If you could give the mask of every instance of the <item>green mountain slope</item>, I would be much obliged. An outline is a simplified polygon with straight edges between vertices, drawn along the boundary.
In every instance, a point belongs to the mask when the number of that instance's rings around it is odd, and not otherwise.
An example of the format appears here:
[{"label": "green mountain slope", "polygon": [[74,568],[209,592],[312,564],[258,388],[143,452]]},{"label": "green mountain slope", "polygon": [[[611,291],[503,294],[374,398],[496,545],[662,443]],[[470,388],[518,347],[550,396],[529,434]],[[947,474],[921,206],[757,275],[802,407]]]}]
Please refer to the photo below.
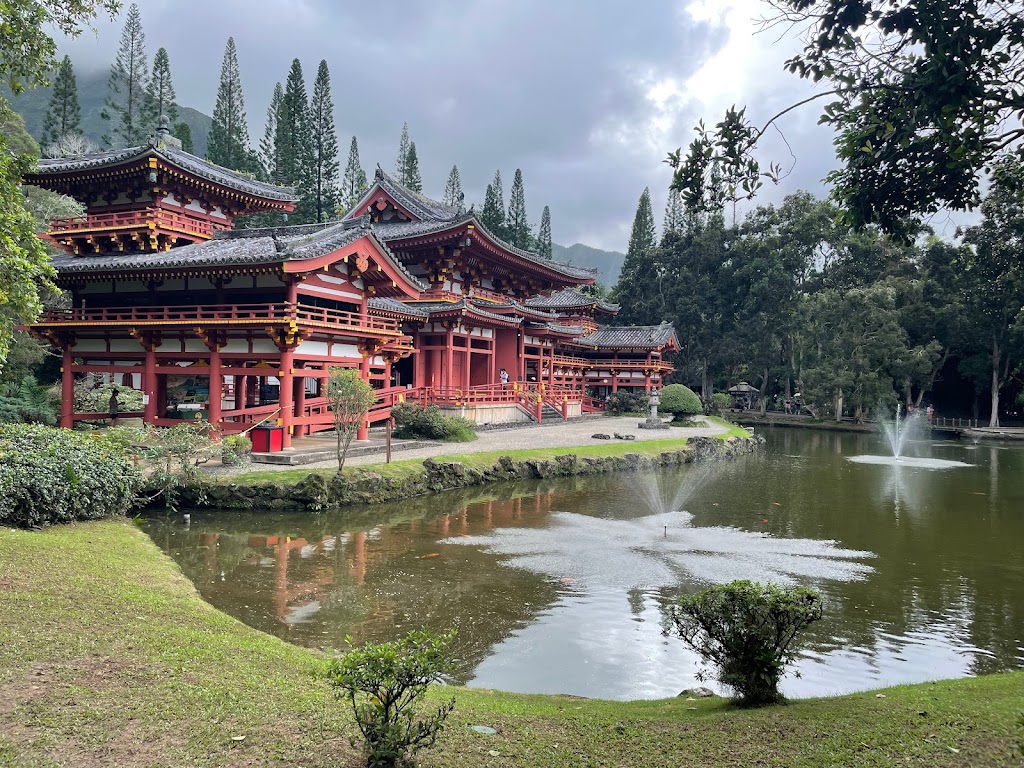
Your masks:
[{"label": "green mountain slope", "polygon": [[571,263],[575,265],[598,269],[598,281],[607,287],[611,287],[617,282],[625,255],[619,252],[602,250],[578,243],[568,247],[553,242],[552,249],[553,260]]},{"label": "green mountain slope", "polygon": [[[100,115],[108,90],[107,86],[108,74],[105,70],[92,72],[76,72],[83,131],[88,138],[100,145],[103,134],[111,132],[109,125]],[[37,140],[41,134],[44,116],[50,100],[50,89],[34,89],[12,98],[9,91],[4,86],[0,92],[24,118],[28,132]],[[209,116],[189,107],[179,106],[179,120],[188,123],[192,132],[195,155],[206,156],[207,138],[212,120]]]}]

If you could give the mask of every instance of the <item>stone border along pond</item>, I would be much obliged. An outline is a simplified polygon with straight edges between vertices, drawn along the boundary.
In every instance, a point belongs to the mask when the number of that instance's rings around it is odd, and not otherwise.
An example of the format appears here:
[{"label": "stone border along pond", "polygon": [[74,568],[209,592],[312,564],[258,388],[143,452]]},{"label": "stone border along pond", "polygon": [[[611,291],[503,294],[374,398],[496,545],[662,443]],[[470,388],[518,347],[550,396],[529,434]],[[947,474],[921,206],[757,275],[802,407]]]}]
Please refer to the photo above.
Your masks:
[{"label": "stone border along pond", "polygon": [[238,483],[205,480],[181,491],[178,505],[185,508],[212,507],[227,510],[269,509],[318,511],[329,508],[388,502],[433,493],[505,481],[605,474],[616,472],[639,472],[709,460],[722,460],[756,452],[766,441],[760,436],[718,438],[697,436],[688,438],[684,447],[651,455],[629,453],[619,456],[581,456],[571,452],[551,458],[529,458],[518,460],[501,455],[489,469],[470,466],[463,462],[428,459],[422,461],[422,471],[389,477],[361,466],[355,475],[332,476],[313,472],[297,481]]}]

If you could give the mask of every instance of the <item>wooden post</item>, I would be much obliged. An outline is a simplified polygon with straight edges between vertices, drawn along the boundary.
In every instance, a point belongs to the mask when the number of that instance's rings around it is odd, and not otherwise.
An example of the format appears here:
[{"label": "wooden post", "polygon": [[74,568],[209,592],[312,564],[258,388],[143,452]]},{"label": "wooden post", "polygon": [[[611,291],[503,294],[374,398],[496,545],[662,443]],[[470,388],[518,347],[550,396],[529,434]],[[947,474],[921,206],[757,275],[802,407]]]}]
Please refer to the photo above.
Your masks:
[{"label": "wooden post", "polygon": [[223,376],[221,368],[221,360],[220,345],[218,340],[212,340],[209,358],[209,386],[208,417],[210,425],[213,429],[219,429],[222,418]]},{"label": "wooden post", "polygon": [[[362,349],[362,359],[360,363],[360,374],[364,381],[369,381],[370,369],[370,351],[366,349]],[[369,421],[368,417],[362,421],[357,430],[356,440],[360,441],[364,441],[368,440]]]},{"label": "wooden post", "polygon": [[74,396],[73,360],[71,343],[67,342],[64,347],[63,352],[61,372],[62,376],[61,399],[61,427],[67,429],[73,428]]},{"label": "wooden post", "polygon": [[[305,409],[306,407],[305,402],[306,392],[305,377],[298,376],[294,385],[295,389],[294,402],[295,400],[294,413],[296,419],[306,416]],[[295,429],[295,434],[301,436],[307,434],[307,429],[306,425],[300,424],[296,424]]]},{"label": "wooden post", "polygon": [[153,424],[158,412],[158,391],[156,369],[155,342],[147,337],[144,341],[145,349],[144,368],[142,382],[143,395],[146,401],[144,407],[144,423]]},{"label": "wooden post", "polygon": [[465,340],[466,344],[464,355],[463,388],[464,392],[468,392],[471,380],[470,375],[472,349],[471,344],[472,339],[471,336],[467,335]]},{"label": "wooden post", "polygon": [[496,372],[496,329],[492,331],[492,336],[490,342],[490,355],[488,363],[488,384],[492,384],[497,383]]},{"label": "wooden post", "polygon": [[518,348],[518,360],[517,365],[518,367],[516,379],[518,381],[525,381],[526,377],[525,348],[525,331],[520,329],[517,342]]},{"label": "wooden post", "polygon": [[279,412],[280,424],[283,429],[283,448],[291,448],[292,438],[294,405],[293,396],[293,348],[281,352],[280,359],[280,368],[278,372],[279,384]]},{"label": "wooden post", "polygon": [[389,417],[386,421],[386,463],[391,464],[391,451],[392,429],[392,419]]},{"label": "wooden post", "polygon": [[453,359],[453,328],[450,324],[446,333],[445,369],[443,380],[443,385],[446,389],[450,389],[453,385],[452,377]]}]

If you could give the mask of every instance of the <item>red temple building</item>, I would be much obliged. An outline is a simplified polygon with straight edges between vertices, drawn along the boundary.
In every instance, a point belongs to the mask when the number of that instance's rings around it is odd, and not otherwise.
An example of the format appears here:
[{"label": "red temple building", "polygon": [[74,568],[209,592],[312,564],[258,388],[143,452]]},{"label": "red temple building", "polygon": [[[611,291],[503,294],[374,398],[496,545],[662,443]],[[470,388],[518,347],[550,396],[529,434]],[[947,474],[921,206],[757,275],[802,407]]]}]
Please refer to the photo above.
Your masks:
[{"label": "red temple building", "polygon": [[30,329],[63,351],[62,427],[103,415],[73,412],[75,376],[98,375],[143,392],[145,422],[166,427],[183,418],[203,417],[227,434],[271,418],[283,427],[285,448],[294,436],[331,428],[333,420],[321,391],[331,366],[357,367],[379,392],[368,422],[384,421],[397,401],[435,403],[483,423],[568,417],[601,408],[602,397],[623,387],[651,391],[672,368],[662,357],[678,347],[672,326],[603,327],[619,308],[577,290],[595,281],[592,272],[515,248],[486,230],[473,211],[445,205],[405,188],[379,169],[369,191],[340,222],[265,229],[231,229],[235,216],[294,210],[295,191],[259,182],[186,153],[162,129],[144,146],[67,159],[45,159],[24,181],[77,198],[87,209],[82,217],[54,221],[46,237],[66,251],[53,258],[58,285],[70,295],[71,308],[47,311]]}]

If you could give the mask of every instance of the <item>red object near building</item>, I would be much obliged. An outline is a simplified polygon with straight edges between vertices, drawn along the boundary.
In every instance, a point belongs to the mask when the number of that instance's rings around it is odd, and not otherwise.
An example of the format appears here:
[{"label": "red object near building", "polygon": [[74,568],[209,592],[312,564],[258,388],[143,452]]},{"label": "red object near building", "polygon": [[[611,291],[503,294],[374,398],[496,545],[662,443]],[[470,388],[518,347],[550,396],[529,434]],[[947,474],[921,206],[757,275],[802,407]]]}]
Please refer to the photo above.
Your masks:
[{"label": "red object near building", "polygon": [[257,426],[250,431],[249,434],[252,444],[252,451],[255,453],[272,453],[281,451],[284,447],[284,432],[283,428],[275,426]]},{"label": "red object near building", "polygon": [[513,247],[485,229],[473,212],[440,203],[404,187],[379,169],[369,190],[343,219],[325,224],[232,230],[233,218],[244,213],[293,211],[296,191],[265,184],[183,152],[163,126],[147,145],[70,159],[44,159],[24,182],[74,196],[87,207],[84,218],[55,221],[47,237],[67,251],[53,258],[58,284],[71,295],[71,308],[46,312],[29,329],[63,351],[62,426],[102,416],[73,412],[73,377],[99,374],[144,392],[144,411],[136,415],[157,426],[174,425],[183,410],[203,408],[212,427],[231,434],[268,420],[281,428],[282,448],[289,448],[293,436],[334,428],[324,389],[331,367],[355,367],[378,391],[378,399],[359,435],[364,439],[369,423],[385,421],[398,401],[433,403],[483,422],[567,417],[602,408],[603,396],[622,388],[656,390],[672,367],[662,356],[679,348],[672,325],[604,328],[599,321],[615,314],[619,307],[577,290],[595,281],[591,271]]}]

